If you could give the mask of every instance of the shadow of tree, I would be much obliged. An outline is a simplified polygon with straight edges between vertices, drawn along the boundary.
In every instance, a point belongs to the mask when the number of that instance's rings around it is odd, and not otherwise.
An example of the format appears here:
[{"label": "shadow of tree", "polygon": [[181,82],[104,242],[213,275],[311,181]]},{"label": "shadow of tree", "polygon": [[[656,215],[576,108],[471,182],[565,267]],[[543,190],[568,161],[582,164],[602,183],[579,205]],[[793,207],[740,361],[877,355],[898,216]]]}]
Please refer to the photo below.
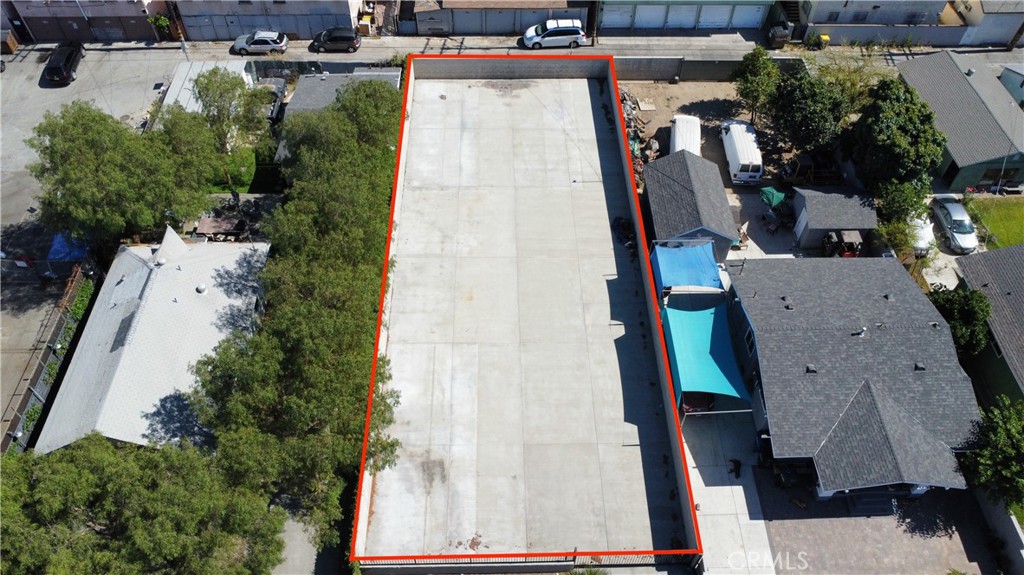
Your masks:
[{"label": "shadow of tree", "polygon": [[62,281],[52,281],[41,274],[48,270],[35,265],[28,267],[17,267],[13,260],[23,259],[40,262],[46,260],[54,235],[36,220],[27,220],[19,223],[4,225],[0,230],[0,241],[6,258],[0,277],[0,297],[5,313],[14,316],[19,316],[41,307],[53,305],[59,301],[63,288]]},{"label": "shadow of tree", "polygon": [[169,443],[178,443],[183,440],[187,440],[194,445],[201,446],[212,446],[213,438],[212,433],[201,425],[185,394],[179,391],[160,399],[154,411],[142,415],[147,422],[147,431],[142,435],[147,439],[158,444]]},{"label": "shadow of tree", "polygon": [[266,264],[267,252],[255,249],[249,249],[240,254],[233,268],[221,267],[214,271],[214,285],[225,292],[230,298],[241,301],[227,305],[218,311],[215,326],[224,333],[230,333],[235,331],[250,332],[254,329],[254,298],[261,293],[259,274]]},{"label": "shadow of tree", "polygon": [[741,102],[735,99],[713,98],[714,99],[701,100],[684,104],[678,108],[678,113],[692,115],[701,119],[703,124],[712,125],[727,119],[733,118],[739,115],[743,110]]},{"label": "shadow of tree", "polygon": [[951,538],[956,531],[956,518],[949,514],[947,510],[942,507],[930,504],[930,500],[920,499],[904,499],[896,499],[896,513],[897,525],[913,536],[920,537],[942,537]]}]

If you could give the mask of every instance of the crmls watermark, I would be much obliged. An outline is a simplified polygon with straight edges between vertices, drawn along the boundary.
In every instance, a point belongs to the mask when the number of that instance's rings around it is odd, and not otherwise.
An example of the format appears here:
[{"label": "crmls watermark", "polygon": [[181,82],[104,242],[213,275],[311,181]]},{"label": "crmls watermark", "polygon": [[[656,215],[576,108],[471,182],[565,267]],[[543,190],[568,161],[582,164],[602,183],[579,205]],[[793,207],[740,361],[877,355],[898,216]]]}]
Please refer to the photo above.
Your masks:
[{"label": "crmls watermark", "polygon": [[788,552],[781,552],[774,554],[753,551],[748,552],[736,551],[729,554],[728,563],[730,569],[753,568],[773,568],[777,570],[799,571],[808,569],[807,553],[803,551],[795,554]]}]

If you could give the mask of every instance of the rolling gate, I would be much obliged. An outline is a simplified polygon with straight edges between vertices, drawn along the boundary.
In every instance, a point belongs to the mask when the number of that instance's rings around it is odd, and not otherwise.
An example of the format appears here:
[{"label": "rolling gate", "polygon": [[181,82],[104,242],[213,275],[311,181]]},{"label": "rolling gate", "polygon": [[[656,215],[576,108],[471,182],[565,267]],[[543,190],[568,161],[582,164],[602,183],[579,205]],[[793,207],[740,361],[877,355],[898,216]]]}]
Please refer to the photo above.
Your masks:
[{"label": "rolling gate", "polygon": [[74,40],[84,42],[149,41],[157,39],[155,31],[147,21],[145,16],[118,17],[110,16],[92,17],[88,19],[81,17],[49,17],[27,17],[23,19],[35,42],[57,42],[67,40]]},{"label": "rolling gate", "polygon": [[686,4],[619,4],[603,3],[600,24],[600,29],[757,29],[761,27],[768,13],[771,2],[756,4],[743,4],[739,3],[717,4],[692,3]]}]

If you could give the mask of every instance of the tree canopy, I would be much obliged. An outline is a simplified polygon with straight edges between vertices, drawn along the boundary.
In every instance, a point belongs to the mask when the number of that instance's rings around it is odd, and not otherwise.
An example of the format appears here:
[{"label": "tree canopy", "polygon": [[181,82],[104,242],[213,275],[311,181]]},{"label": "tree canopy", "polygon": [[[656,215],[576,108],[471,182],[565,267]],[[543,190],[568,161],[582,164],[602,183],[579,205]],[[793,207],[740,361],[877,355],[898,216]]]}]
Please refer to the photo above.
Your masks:
[{"label": "tree canopy", "polygon": [[[266,310],[259,331],[252,335],[239,334],[222,342],[214,355],[200,360],[195,368],[199,384],[192,398],[202,421],[213,430],[218,442],[217,457],[233,482],[254,488],[260,486],[295,504],[302,519],[315,529],[320,544],[337,542],[337,533],[331,526],[342,517],[341,494],[347,484],[357,480],[361,458],[370,379],[373,371],[377,315],[390,210],[391,187],[401,112],[401,94],[386,82],[366,81],[348,86],[335,104],[322,111],[289,115],[282,130],[291,157],[284,169],[293,180],[286,202],[265,223],[275,251],[262,275]],[[383,386],[388,378],[387,362],[379,361],[368,460],[377,468],[393,461],[398,444],[383,431],[391,421],[398,395]]]},{"label": "tree canopy", "polygon": [[113,246],[124,236],[156,228],[166,222],[175,222],[196,216],[209,207],[209,201],[201,186],[197,185],[196,166],[203,164],[203,159],[190,154],[191,149],[178,148],[173,152],[169,141],[158,134],[141,135],[88,103],[77,101],[62,107],[58,114],[47,113],[26,143],[39,155],[39,162],[29,166],[30,171],[42,185],[39,219],[53,231],[68,231],[75,238],[88,242],[93,248],[102,250]]},{"label": "tree canopy", "polygon": [[262,111],[265,101],[266,93],[250,88],[243,78],[220,67],[215,67],[197,76],[194,81],[195,96],[201,105],[203,115],[221,153],[227,154],[235,146],[252,146],[258,137],[267,130],[267,120]]},{"label": "tree canopy", "polygon": [[877,184],[874,189],[874,193],[876,200],[878,217],[883,222],[888,222],[908,224],[911,219],[924,215],[928,208],[926,202],[927,198],[931,192],[931,187],[923,178],[907,182],[890,181]]},{"label": "tree canopy", "polygon": [[949,324],[958,354],[972,356],[982,351],[988,342],[988,332],[987,321],[991,312],[990,302],[980,290],[959,288],[951,290],[939,284],[935,284],[928,296],[932,303]]},{"label": "tree canopy", "polygon": [[130,445],[117,446],[95,433],[57,451],[41,456],[33,452],[9,453],[3,458],[2,523],[0,543],[6,573],[104,574],[113,573],[182,574],[266,574],[281,561],[283,542],[278,536],[283,527],[285,511],[268,505],[268,497],[260,491],[230,486],[218,469],[210,465],[208,457],[193,447],[166,445],[159,449]]},{"label": "tree canopy", "polygon": [[1021,447],[1024,443],[1024,401],[1013,401],[1005,396],[999,396],[995,405],[983,410],[981,422],[977,429],[976,438],[978,443],[975,450],[968,453],[965,459],[966,469],[973,482],[985,488],[992,498],[1001,499],[1009,505],[1024,506],[1024,459],[1021,455]]},{"label": "tree canopy", "polygon": [[798,149],[810,152],[833,145],[842,130],[847,113],[841,93],[824,78],[814,76],[801,69],[793,73],[783,75],[777,89],[773,103],[769,108],[773,129]]},{"label": "tree canopy", "polygon": [[737,83],[737,93],[751,114],[751,123],[756,124],[758,116],[770,110],[775,97],[781,74],[778,66],[771,58],[768,52],[762,46],[756,46],[752,51],[746,54],[733,74],[731,79]]}]

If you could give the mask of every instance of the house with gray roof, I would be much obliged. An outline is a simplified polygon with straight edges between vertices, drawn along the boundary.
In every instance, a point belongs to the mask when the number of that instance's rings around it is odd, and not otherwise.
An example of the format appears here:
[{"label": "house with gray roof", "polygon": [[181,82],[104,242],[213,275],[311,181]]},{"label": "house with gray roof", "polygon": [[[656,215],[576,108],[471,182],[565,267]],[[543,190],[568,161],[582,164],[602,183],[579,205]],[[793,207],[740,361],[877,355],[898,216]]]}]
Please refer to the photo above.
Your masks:
[{"label": "house with gray roof", "polygon": [[809,470],[820,498],[882,489],[892,493],[921,494],[930,488],[966,488],[954,452],[965,448],[979,412],[970,380],[959,365],[948,324],[898,262],[889,258],[801,258],[730,260],[728,266],[733,292],[730,320],[736,352],[751,393],[754,420],[760,436],[768,438],[777,467]]},{"label": "house with gray roof", "polygon": [[265,265],[269,244],[246,242],[186,243],[169,227],[159,246],[122,246],[106,276],[35,445],[37,453],[53,452],[94,431],[116,441],[144,444],[178,440],[197,428],[183,396],[195,385],[191,367],[233,331],[251,329],[258,292],[257,274]]},{"label": "house with gray roof", "polygon": [[795,187],[793,200],[794,212],[797,218],[794,230],[799,247],[804,248],[821,247],[826,233],[850,230],[858,231],[863,238],[868,231],[877,227],[878,223],[873,198],[868,195],[857,193],[843,188],[823,186],[825,187]]},{"label": "house with gray roof", "polygon": [[646,164],[644,194],[650,214],[646,219],[651,222],[654,241],[665,242],[673,240],[710,241],[714,243],[714,253],[717,261],[724,261],[733,243],[739,240],[738,229],[726,196],[722,179],[717,164],[683,149]]},{"label": "house with gray roof", "polygon": [[991,304],[991,314],[988,320],[990,344],[976,359],[973,363],[980,376],[977,380],[979,397],[991,402],[999,395],[1006,395],[1012,399],[1024,399],[1024,244],[969,255],[956,259],[963,282],[967,288],[981,291]]},{"label": "house with gray roof", "polygon": [[962,191],[969,186],[987,189],[1001,181],[1010,188],[1024,180],[1024,112],[986,66],[972,64],[968,57],[947,50],[901,62],[897,67],[904,81],[916,90],[935,112],[935,125],[948,139],[938,174],[952,191]]}]

